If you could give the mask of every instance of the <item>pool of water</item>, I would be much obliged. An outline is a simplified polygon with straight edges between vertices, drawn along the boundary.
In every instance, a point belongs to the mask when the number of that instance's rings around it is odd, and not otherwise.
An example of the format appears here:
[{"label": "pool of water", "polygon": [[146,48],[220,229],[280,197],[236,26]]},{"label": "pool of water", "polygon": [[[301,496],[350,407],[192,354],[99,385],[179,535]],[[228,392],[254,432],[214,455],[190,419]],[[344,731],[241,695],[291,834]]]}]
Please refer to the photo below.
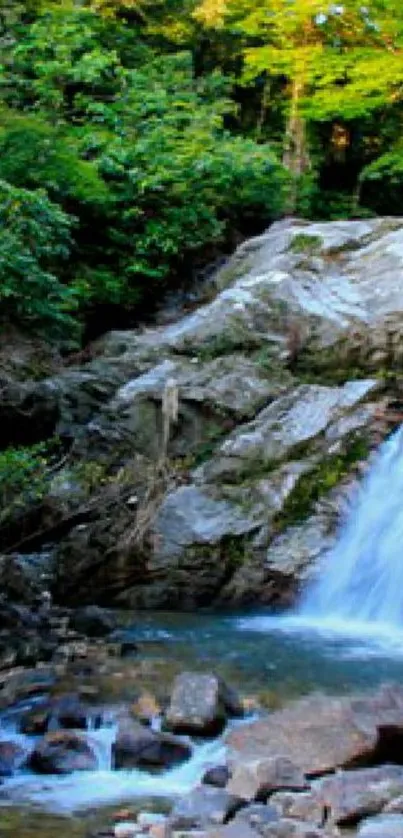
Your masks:
[{"label": "pool of water", "polygon": [[138,624],[128,628],[129,634],[140,642],[149,656],[162,654],[183,667],[219,671],[246,693],[271,691],[280,698],[319,690],[336,693],[373,688],[385,681],[401,681],[403,674],[403,632],[388,626],[322,620],[318,622],[301,617],[289,616],[275,616],[267,612],[256,614],[229,615],[199,614],[192,615],[174,614],[143,615]]},{"label": "pool of water", "polygon": [[[119,672],[113,672],[113,701],[127,701],[134,684],[140,685],[144,676],[147,689],[153,688],[163,701],[168,696],[175,673],[187,669],[218,672],[252,701],[250,706],[277,707],[288,699],[319,690],[334,694],[371,689],[385,682],[401,682],[403,677],[403,633],[388,626],[336,622],[332,620],[311,621],[305,617],[277,616],[263,612],[250,614],[174,614],[170,613],[126,615],[122,617],[124,633],[138,642],[139,652],[136,657],[118,663]],[[39,824],[42,835],[68,838],[84,836],[97,813],[97,818],[106,818],[108,806],[133,805],[143,809],[145,800],[154,800],[158,811],[166,802],[166,798],[186,793],[199,781],[207,766],[220,763],[226,755],[221,740],[197,744],[191,761],[159,777],[136,771],[111,772],[108,760],[114,733],[109,728],[90,734],[99,738],[98,749],[102,756],[98,771],[60,777],[41,777],[25,772],[4,783],[0,790],[0,834],[29,837],[37,834]],[[2,715],[0,723],[12,736],[13,714]]]}]

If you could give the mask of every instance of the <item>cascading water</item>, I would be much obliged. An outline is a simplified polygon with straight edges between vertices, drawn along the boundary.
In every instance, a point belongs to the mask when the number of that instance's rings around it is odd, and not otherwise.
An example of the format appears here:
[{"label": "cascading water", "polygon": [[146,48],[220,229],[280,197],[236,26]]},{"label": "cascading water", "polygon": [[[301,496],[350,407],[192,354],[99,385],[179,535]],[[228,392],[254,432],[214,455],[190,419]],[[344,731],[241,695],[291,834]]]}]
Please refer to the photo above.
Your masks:
[{"label": "cascading water", "polygon": [[387,626],[403,629],[403,426],[383,444],[368,473],[356,491],[347,520],[341,530],[338,542],[325,561],[320,577],[307,592],[299,610],[301,616],[318,620],[371,624],[373,628]]}]

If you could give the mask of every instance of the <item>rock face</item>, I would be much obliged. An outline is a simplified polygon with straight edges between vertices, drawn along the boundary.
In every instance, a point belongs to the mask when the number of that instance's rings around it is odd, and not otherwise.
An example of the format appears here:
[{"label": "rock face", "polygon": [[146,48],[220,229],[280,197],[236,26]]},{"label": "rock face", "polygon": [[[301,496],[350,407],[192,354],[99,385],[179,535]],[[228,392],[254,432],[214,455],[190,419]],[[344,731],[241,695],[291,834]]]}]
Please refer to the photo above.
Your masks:
[{"label": "rock face", "polygon": [[215,735],[223,730],[228,716],[241,716],[243,711],[239,700],[234,692],[220,679],[214,675],[184,672],[175,679],[170,703],[165,718],[165,726],[169,729],[179,733],[206,735]]},{"label": "rock face", "polygon": [[298,701],[282,710],[272,713],[267,719],[255,722],[233,731],[226,738],[231,751],[230,767],[233,772],[249,760],[272,758],[276,755],[287,758],[306,775],[311,776],[323,774],[341,767],[358,767],[380,759],[391,760],[399,753],[403,740],[403,691],[399,688],[385,688],[372,696],[360,698],[332,698],[318,694]]},{"label": "rock face", "polygon": [[276,223],[267,233],[243,244],[215,278],[213,300],[175,323],[146,330],[111,333],[93,345],[89,362],[25,384],[19,398],[42,406],[43,421],[72,446],[70,457],[54,479],[45,504],[48,525],[57,542],[53,591],[66,604],[115,604],[137,608],[192,608],[209,604],[289,603],[331,545],[339,515],[358,466],[398,419],[388,421],[388,404],[399,407],[402,396],[396,383],[392,394],[388,376],[403,360],[403,221],[398,219],[372,220],[315,224],[295,220]]}]

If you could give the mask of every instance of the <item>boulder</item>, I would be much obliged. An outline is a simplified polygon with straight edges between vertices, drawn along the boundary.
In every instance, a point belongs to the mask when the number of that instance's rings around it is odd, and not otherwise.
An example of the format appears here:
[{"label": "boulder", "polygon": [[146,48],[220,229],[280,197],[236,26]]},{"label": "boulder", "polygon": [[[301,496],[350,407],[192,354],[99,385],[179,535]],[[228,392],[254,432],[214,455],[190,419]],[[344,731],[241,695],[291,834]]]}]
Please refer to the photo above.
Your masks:
[{"label": "boulder", "polygon": [[49,733],[40,741],[36,745],[30,757],[30,765],[33,770],[42,774],[67,774],[77,771],[89,771],[97,769],[97,760],[96,755],[90,743],[83,736],[73,732],[61,731]]},{"label": "boulder", "polygon": [[241,803],[239,799],[229,794],[224,790],[201,785],[180,799],[174,804],[169,821],[173,830],[205,828],[210,825],[222,824],[228,819],[240,808]]},{"label": "boulder", "polygon": [[307,784],[304,776],[300,769],[287,758],[279,756],[270,758],[236,761],[230,761],[231,776],[227,784],[226,789],[229,793],[248,801],[267,799],[272,792],[280,790],[302,790],[306,788]]},{"label": "boulder", "polygon": [[28,755],[26,748],[14,741],[0,741],[0,777],[7,777],[12,775],[27,763]]},{"label": "boulder", "polygon": [[150,770],[163,770],[179,764],[189,759],[192,753],[191,747],[185,742],[168,734],[154,732],[148,728],[129,719],[123,719],[120,723],[112,751],[113,755],[114,767],[118,769],[138,767]]},{"label": "boulder", "polygon": [[180,674],[175,680],[169,706],[167,710],[164,723],[166,728],[178,733],[205,735],[215,735],[223,730],[228,716],[240,716],[243,712],[242,706],[237,696],[221,679],[214,675],[188,672]]},{"label": "boulder", "polygon": [[281,710],[274,712],[266,719],[246,724],[228,734],[225,740],[230,749],[232,761],[239,762],[277,756],[287,757],[306,775],[321,775],[340,767],[349,768],[373,764],[381,755],[383,760],[393,759],[395,754],[400,752],[403,740],[403,689],[397,686],[383,688],[373,695],[358,697],[333,697],[315,694],[299,700]]},{"label": "boulder", "polygon": [[107,611],[95,605],[89,605],[78,609],[73,613],[70,619],[70,624],[74,630],[82,634],[92,637],[102,637],[111,633],[116,627],[116,621],[112,615]]},{"label": "boulder", "polygon": [[332,821],[339,825],[355,823],[366,816],[378,814],[392,801],[403,794],[403,767],[395,765],[383,765],[378,767],[352,771],[340,771],[313,784],[313,792],[326,810]]}]

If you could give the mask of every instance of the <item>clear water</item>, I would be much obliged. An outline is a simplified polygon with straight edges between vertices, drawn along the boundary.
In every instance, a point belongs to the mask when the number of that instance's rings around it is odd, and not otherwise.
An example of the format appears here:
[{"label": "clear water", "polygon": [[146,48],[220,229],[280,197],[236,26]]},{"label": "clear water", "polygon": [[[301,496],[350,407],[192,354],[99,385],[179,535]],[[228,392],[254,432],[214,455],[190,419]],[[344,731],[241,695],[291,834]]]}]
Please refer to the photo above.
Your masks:
[{"label": "clear water", "polygon": [[[328,556],[320,577],[304,597],[300,607],[293,613],[276,616],[268,612],[227,616],[210,614],[184,615],[173,614],[141,615],[137,624],[127,627],[128,635],[140,642],[142,659],[172,661],[172,672],[190,668],[217,672],[252,699],[274,706],[286,699],[320,689],[332,693],[373,688],[385,681],[403,681],[403,428],[383,445],[362,485],[357,490],[347,519],[342,527],[337,545]],[[91,806],[148,797],[162,798],[187,793],[200,779],[207,765],[219,764],[226,754],[221,739],[197,745],[189,762],[158,777],[138,771],[110,772],[110,756],[114,733],[113,725],[106,725],[99,731],[92,733],[99,758],[99,771],[65,777],[36,777],[28,773],[18,775],[0,788],[0,802],[39,805],[54,812],[70,812]],[[2,723],[8,736],[19,736],[12,718],[3,717]]]}]

